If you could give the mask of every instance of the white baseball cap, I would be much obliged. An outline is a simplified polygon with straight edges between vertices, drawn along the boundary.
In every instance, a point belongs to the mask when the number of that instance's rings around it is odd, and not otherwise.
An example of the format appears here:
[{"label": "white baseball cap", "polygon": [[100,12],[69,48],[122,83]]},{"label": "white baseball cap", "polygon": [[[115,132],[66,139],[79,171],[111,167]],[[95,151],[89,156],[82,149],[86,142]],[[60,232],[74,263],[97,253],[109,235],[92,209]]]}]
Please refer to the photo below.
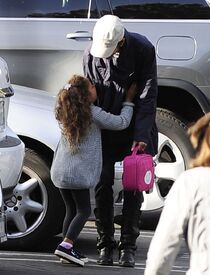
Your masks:
[{"label": "white baseball cap", "polygon": [[113,53],[119,42],[123,39],[124,35],[124,28],[121,21],[117,16],[111,15],[105,15],[99,19],[96,23],[93,30],[93,40],[90,52],[94,57],[105,58],[106,58],[110,57]]}]

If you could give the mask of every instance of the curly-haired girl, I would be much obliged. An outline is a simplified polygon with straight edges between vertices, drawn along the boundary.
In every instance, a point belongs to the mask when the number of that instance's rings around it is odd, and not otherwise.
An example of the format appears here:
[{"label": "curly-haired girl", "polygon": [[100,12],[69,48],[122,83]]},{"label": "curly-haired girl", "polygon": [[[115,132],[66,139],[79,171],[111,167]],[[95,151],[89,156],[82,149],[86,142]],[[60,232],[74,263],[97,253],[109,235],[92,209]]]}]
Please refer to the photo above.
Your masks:
[{"label": "curly-haired girl", "polygon": [[90,198],[89,189],[95,187],[99,180],[101,172],[102,164],[101,133],[100,129],[121,130],[129,126],[133,112],[133,105],[132,101],[135,95],[135,84],[131,86],[126,96],[126,100],[119,116],[106,112],[93,104],[97,98],[95,86],[86,78],[75,74],[58,94],[55,116],[61,128],[61,137],[55,152],[51,170],[51,177],[55,186],[59,188],[62,197],[66,207],[66,214],[63,225],[63,232],[64,240],[55,251],[55,255],[68,261],[76,263],[83,266],[87,259],[73,248],[73,244],[77,238],[89,216],[91,211]]}]

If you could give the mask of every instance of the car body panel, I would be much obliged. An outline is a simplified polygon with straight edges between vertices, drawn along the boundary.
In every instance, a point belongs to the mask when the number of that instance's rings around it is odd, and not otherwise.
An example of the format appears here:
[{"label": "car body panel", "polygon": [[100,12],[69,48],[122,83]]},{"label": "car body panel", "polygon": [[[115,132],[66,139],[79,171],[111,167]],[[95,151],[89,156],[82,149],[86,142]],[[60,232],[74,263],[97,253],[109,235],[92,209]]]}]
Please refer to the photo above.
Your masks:
[{"label": "car body panel", "polygon": [[8,127],[7,122],[8,115],[10,102],[10,98],[14,93],[11,86],[10,81],[8,69],[6,62],[0,56],[0,243],[5,242],[7,239],[6,225],[5,206],[4,202],[12,197],[14,188],[16,187],[20,178],[22,172],[23,162],[25,154],[25,147],[23,143],[12,129]]},{"label": "car body panel", "polygon": [[7,189],[15,187],[20,177],[20,174],[22,170],[23,161],[24,157],[24,149],[25,149],[24,145],[13,131],[8,127],[6,130],[7,139],[8,141],[9,137],[13,137],[13,139],[9,146],[4,146],[2,141],[1,143],[0,141],[0,176],[2,184],[3,189]]},{"label": "car body panel", "polygon": [[[55,95],[72,74],[77,73],[82,73],[82,58],[83,52],[90,42],[89,39],[78,40],[66,38],[67,34],[72,34],[83,31],[90,35],[92,32],[96,19],[28,19],[18,19],[0,18],[0,35],[5,38],[0,42],[0,54],[6,59],[9,66],[12,82],[15,84],[43,90],[51,93]],[[127,30],[140,33],[147,36],[156,48],[157,53],[158,75],[159,79],[160,77],[185,80],[210,93],[210,64],[208,61],[210,57],[209,45],[210,41],[209,28],[210,20],[132,20],[122,19]],[[187,55],[185,49],[191,46]]]},{"label": "car body panel", "polygon": [[42,92],[34,89],[28,88],[24,88],[17,85],[12,85],[15,91],[15,95],[11,99],[11,110],[8,116],[8,123],[11,128],[20,136],[27,136],[39,141],[54,151],[57,145],[60,135],[60,130],[57,122],[54,115],[55,97],[47,93]]},{"label": "car body panel", "polygon": [[22,169],[25,148],[23,142],[19,139],[17,135],[12,129],[8,127],[7,122],[8,115],[10,104],[10,99],[14,94],[11,86],[10,81],[8,69],[7,65],[4,59],[0,58],[0,103],[1,101],[0,110],[0,179],[2,186],[3,191],[8,190],[12,191],[12,189],[17,185]]}]

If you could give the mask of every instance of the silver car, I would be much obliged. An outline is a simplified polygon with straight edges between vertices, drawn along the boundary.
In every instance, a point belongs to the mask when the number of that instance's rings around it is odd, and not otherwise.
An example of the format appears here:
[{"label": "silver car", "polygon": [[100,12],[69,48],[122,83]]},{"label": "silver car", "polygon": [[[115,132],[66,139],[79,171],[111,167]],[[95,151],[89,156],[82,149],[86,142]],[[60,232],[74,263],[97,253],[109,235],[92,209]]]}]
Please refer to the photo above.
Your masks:
[{"label": "silver car", "polygon": [[[10,98],[14,93],[10,83],[9,75],[7,65],[5,61],[0,57],[0,243],[7,239],[6,233],[5,218],[5,212],[8,213],[7,217],[7,221],[10,222],[11,212],[15,211],[14,207],[14,200],[20,196],[21,196],[21,191],[16,188],[21,175],[22,169],[25,150],[24,144],[12,130],[8,127],[7,122],[9,107]],[[16,223],[18,218],[13,216]],[[15,194],[16,198],[12,195]]]},{"label": "silver car", "polygon": [[[8,64],[15,93],[12,102],[12,108],[9,119],[9,123],[26,145],[26,154],[23,172],[20,184],[25,193],[23,203],[30,193],[30,207],[24,203],[22,219],[24,225],[12,223],[8,224],[10,244],[16,247],[31,245],[45,238],[60,231],[63,212],[63,206],[57,191],[52,185],[49,175],[49,171],[55,147],[58,140],[59,130],[53,116],[54,98],[58,91],[73,73],[82,73],[82,61],[83,51],[91,41],[92,31],[97,18],[105,14],[114,14],[120,17],[128,31],[138,32],[148,37],[156,48],[158,69],[158,85],[159,93],[158,98],[157,121],[159,133],[159,150],[155,158],[156,189],[150,194],[144,194],[143,215],[161,210],[169,190],[177,176],[187,168],[188,161],[193,152],[186,134],[187,127],[205,113],[210,111],[210,1],[200,0],[165,0],[161,1],[153,0],[146,1],[136,0],[42,0],[0,0],[0,55],[4,57]],[[121,182],[122,168],[122,163],[117,163],[115,177],[115,207],[116,215],[120,214],[123,197]],[[33,188],[25,183],[26,179],[33,183]]]}]

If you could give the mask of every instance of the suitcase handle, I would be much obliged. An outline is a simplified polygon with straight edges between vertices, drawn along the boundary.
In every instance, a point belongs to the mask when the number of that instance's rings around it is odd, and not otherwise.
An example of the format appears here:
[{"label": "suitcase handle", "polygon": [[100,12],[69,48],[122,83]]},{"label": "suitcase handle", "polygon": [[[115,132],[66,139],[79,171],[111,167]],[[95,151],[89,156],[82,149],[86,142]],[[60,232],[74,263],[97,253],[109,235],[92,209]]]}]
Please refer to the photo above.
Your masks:
[{"label": "suitcase handle", "polygon": [[138,151],[138,147],[134,147],[133,152],[132,150],[132,155],[136,155]]},{"label": "suitcase handle", "polygon": [[[139,150],[139,148],[137,146],[133,148],[135,149],[132,150],[132,155],[137,155],[137,153]],[[143,153],[143,151],[141,152],[140,150],[140,153]]]}]

